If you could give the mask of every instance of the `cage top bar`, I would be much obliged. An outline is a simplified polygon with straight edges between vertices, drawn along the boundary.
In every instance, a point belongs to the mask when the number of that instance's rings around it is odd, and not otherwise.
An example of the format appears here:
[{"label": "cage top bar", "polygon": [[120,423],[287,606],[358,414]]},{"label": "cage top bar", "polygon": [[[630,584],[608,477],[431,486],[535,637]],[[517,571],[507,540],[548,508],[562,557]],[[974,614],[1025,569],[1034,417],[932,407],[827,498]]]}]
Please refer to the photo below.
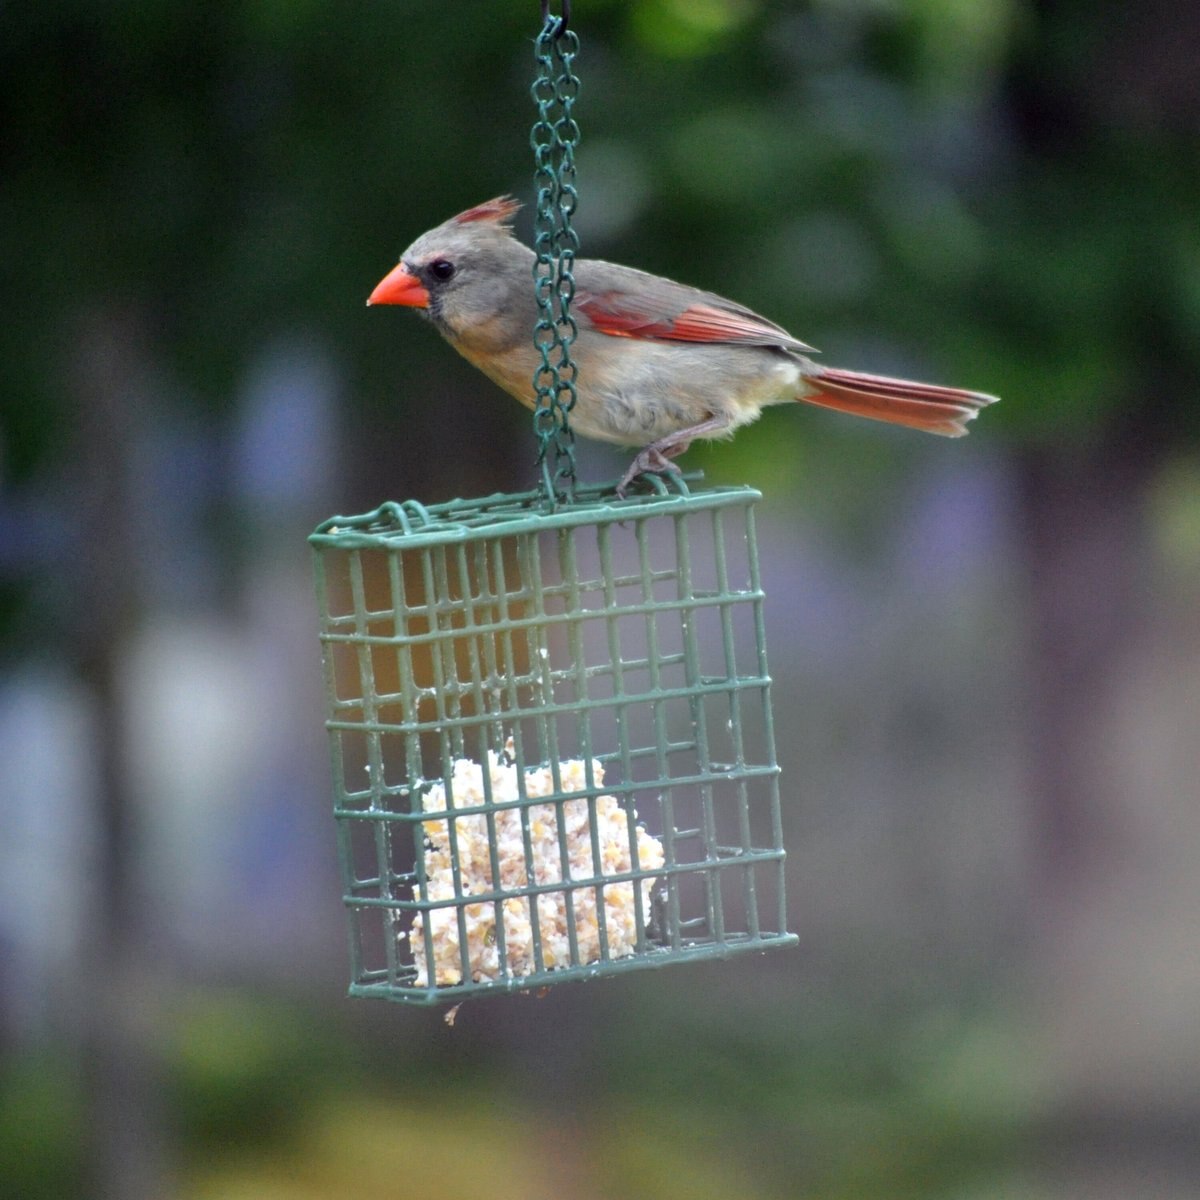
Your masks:
[{"label": "cage top bar", "polygon": [[652,481],[655,491],[618,498],[611,485],[577,485],[574,502],[568,506],[552,506],[539,489],[520,493],[499,493],[477,500],[455,500],[427,506],[415,501],[386,502],[371,512],[355,516],[334,516],[321,523],[308,540],[314,547],[330,549],[384,548],[401,540],[409,549],[426,544],[468,541],[591,524],[617,523],[672,512],[688,512],[755,503],[762,497],[757,490],[743,486],[721,486],[690,492],[686,480],[699,478],[699,474],[673,478],[669,483],[656,476]]}]

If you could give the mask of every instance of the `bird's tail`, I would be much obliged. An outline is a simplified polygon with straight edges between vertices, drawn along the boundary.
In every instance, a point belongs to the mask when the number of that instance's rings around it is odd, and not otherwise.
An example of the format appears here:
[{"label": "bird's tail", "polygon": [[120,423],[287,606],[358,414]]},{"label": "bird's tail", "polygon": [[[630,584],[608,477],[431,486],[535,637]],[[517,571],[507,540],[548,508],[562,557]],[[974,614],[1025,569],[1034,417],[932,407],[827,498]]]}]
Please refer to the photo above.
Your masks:
[{"label": "bird's tail", "polygon": [[949,437],[963,436],[968,432],[966,425],[980,409],[996,401],[997,397],[981,393],[832,368],[822,368],[805,379],[809,390],[799,398],[805,402],[868,418],[905,426]]}]

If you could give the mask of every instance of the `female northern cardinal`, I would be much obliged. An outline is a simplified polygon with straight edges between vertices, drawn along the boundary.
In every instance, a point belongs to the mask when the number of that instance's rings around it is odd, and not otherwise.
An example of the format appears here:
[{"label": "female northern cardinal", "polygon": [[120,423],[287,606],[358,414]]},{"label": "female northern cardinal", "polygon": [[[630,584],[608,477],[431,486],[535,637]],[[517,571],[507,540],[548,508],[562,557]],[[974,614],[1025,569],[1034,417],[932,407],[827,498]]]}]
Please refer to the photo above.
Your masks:
[{"label": "female northern cardinal", "polygon": [[[574,262],[575,294],[570,308],[579,330],[570,352],[578,365],[577,398],[569,422],[581,434],[612,443],[642,447],[619,484],[619,495],[639,473],[678,470],[670,460],[684,452],[694,438],[723,436],[756,419],[765,406],[797,400],[950,437],[964,436],[967,422],[996,396],[818,366],[804,355],[814,351],[775,324],[724,298],[640,271],[602,261],[581,259]],[[538,314],[532,279],[534,252],[513,239],[508,221],[521,205],[510,197],[499,197],[463,212],[416,239],[366,302],[408,306],[420,309],[458,352],[530,409],[537,403],[533,376],[542,362],[531,336]]]}]

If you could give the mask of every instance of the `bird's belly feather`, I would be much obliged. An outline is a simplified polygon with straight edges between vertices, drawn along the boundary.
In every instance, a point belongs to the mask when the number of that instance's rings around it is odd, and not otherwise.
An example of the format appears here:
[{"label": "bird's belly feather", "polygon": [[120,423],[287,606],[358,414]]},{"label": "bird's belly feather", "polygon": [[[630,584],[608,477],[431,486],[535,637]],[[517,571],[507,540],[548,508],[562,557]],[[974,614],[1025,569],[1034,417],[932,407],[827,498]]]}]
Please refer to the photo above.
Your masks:
[{"label": "bird's belly feather", "polygon": [[[604,354],[579,346],[574,354],[578,370],[577,400],[568,420],[580,435],[619,445],[642,446],[717,416],[727,419],[727,433],[756,419],[762,407],[796,399],[801,391],[801,361],[791,354],[761,347],[713,347],[713,355],[698,347],[659,342],[636,342],[627,350],[621,339],[603,339]],[[520,346],[500,355],[476,354],[460,341],[455,349],[530,410],[536,405],[533,378],[538,358],[532,347]]]}]

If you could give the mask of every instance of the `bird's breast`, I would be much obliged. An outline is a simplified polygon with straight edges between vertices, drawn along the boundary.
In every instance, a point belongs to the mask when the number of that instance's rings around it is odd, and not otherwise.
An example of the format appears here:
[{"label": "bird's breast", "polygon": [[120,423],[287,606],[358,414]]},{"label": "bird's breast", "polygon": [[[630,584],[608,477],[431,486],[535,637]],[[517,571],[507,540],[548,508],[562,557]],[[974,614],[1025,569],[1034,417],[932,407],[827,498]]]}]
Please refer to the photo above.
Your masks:
[{"label": "bird's breast", "polygon": [[[800,390],[800,363],[796,357],[770,348],[721,345],[692,345],[610,336],[585,328],[570,349],[576,368],[576,401],[569,422],[580,435],[620,445],[644,445],[719,415],[731,431],[755,419],[764,406],[796,399]],[[534,377],[542,358],[530,339],[497,347],[499,330],[482,323],[464,337],[446,335],[460,354],[530,410],[536,403]]]},{"label": "bird's breast", "polygon": [[533,406],[533,378],[534,361],[532,352],[527,354],[513,352],[501,354],[481,353],[468,346],[459,346],[460,354],[505,390],[529,407]]},{"label": "bird's breast", "polygon": [[583,435],[621,444],[642,445],[720,416],[730,431],[755,419],[764,406],[796,398],[800,368],[794,357],[759,347],[701,346],[605,337],[596,346],[595,335],[582,344],[578,358],[580,404],[571,421]]}]

